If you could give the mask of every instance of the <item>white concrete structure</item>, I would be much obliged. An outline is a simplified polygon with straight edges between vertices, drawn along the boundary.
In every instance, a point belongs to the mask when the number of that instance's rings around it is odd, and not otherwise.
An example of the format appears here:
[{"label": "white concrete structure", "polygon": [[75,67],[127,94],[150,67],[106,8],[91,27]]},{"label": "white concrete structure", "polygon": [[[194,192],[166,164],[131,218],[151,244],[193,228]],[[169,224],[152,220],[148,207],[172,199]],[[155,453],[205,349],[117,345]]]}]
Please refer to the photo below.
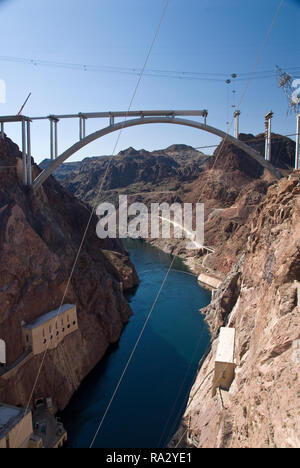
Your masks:
[{"label": "white concrete structure", "polygon": [[265,117],[265,129],[266,127],[265,136],[265,160],[269,162],[271,162],[271,121],[274,114],[271,110]]},{"label": "white concrete structure", "polygon": [[298,114],[297,117],[297,123],[296,140],[296,144],[295,161],[295,170],[300,169],[300,114]]},{"label": "white concrete structure", "polygon": [[199,284],[200,283],[209,286],[210,288],[217,289],[221,286],[222,282],[223,281],[219,279],[207,274],[203,273],[201,273],[198,277]]},{"label": "white concrete structure", "polygon": [[234,114],[235,122],[235,129],[234,136],[237,140],[239,136],[239,118],[241,114],[242,113],[238,110],[236,110]]},{"label": "white concrete structure", "polygon": [[6,344],[4,340],[0,339],[0,366],[2,365],[6,365]]},{"label": "white concrete structure", "polygon": [[213,396],[217,395],[216,394],[216,389],[220,388],[224,390],[229,390],[231,384],[234,378],[235,364],[234,356],[235,344],[235,328],[223,327],[220,330],[219,340],[216,354],[215,365],[215,370],[213,388]]},{"label": "white concrete structure", "polygon": [[78,325],[76,305],[70,304],[65,304],[57,309],[49,312],[22,326],[23,340],[25,350],[32,350],[34,355],[40,354],[48,349],[54,349],[63,341],[65,337],[74,332],[78,329]]}]

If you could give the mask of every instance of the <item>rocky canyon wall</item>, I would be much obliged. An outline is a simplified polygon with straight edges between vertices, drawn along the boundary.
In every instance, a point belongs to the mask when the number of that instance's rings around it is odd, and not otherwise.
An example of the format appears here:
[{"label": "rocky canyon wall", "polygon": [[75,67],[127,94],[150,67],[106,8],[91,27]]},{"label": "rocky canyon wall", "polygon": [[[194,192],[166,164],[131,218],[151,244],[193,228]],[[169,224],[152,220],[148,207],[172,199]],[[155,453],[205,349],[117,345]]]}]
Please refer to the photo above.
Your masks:
[{"label": "rocky canyon wall", "polygon": [[[64,408],[82,380],[101,359],[111,343],[116,343],[131,314],[131,310],[123,294],[123,290],[138,285],[138,277],[121,244],[116,241],[100,241],[96,235],[96,217],[93,217],[68,289],[68,279],[85,229],[90,215],[90,208],[60,186],[52,177],[35,193],[29,188],[24,188],[20,180],[21,168],[21,156],[16,145],[7,138],[0,140],[0,336],[7,344],[7,364],[11,366],[23,351],[21,325],[59,307],[63,298],[64,303],[76,304],[79,329],[70,335],[56,349],[47,351],[32,399],[51,396],[55,407],[60,409]],[[10,378],[0,377],[0,401],[15,405],[25,405],[30,397],[43,357],[39,355],[30,359]],[[36,176],[41,169],[34,165],[33,170]]]},{"label": "rocky canyon wall", "polygon": [[[245,250],[215,295],[211,305],[203,310],[212,331],[213,338],[211,350],[202,364],[193,388],[182,424],[171,445],[194,446],[201,448],[253,448],[280,447],[299,448],[300,444],[300,171],[272,186],[249,220],[249,233]],[[219,331],[221,326],[236,328],[235,355],[236,367],[234,380],[228,392],[218,392],[213,398],[212,390]]]}]

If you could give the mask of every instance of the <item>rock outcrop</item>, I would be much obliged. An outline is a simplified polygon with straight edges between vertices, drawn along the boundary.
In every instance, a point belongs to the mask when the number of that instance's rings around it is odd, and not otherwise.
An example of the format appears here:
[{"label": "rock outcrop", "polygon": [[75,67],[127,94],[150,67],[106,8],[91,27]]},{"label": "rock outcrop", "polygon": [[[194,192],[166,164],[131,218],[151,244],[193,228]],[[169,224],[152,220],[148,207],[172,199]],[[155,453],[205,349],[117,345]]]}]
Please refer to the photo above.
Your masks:
[{"label": "rock outcrop", "polygon": [[[0,141],[0,338],[6,341],[7,349],[7,365],[13,364],[23,352],[21,323],[30,321],[43,314],[60,306],[61,301],[77,305],[79,330],[67,337],[57,349],[48,351],[39,374],[43,356],[36,356],[26,361],[11,380],[0,376],[0,401],[15,405],[25,405],[30,397],[37,376],[39,376],[32,398],[52,396],[55,408],[63,409],[82,380],[101,359],[111,343],[116,343],[132,312],[123,294],[123,289],[138,285],[138,277],[121,244],[117,241],[98,239],[96,235],[97,218],[93,216],[70,282],[68,282],[84,232],[90,217],[90,208],[60,186],[52,177],[35,193],[29,188],[25,189],[20,181],[21,163],[19,149],[6,137]],[[35,176],[41,170],[33,166]]]},{"label": "rock outcrop", "polygon": [[[173,145],[163,150],[150,152],[143,150],[138,151],[133,148],[128,148],[112,158],[108,156],[87,158],[81,162],[64,164],[57,169],[55,176],[64,186],[82,200],[93,204],[98,188],[103,181],[104,173],[106,176],[103,185],[103,192],[106,201],[116,201],[116,193],[143,193],[155,191],[174,191],[184,182],[190,182],[196,179],[208,163],[209,157],[194,149],[185,145]],[[49,165],[51,161],[45,160],[40,165],[43,169]]]}]

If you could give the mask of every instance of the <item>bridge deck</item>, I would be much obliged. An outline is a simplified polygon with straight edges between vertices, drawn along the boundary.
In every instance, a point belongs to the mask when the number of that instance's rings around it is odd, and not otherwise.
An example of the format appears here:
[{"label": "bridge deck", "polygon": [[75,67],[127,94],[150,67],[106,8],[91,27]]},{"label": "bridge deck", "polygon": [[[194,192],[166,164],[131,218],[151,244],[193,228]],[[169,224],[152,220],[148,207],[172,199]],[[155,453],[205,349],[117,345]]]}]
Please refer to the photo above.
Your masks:
[{"label": "bridge deck", "polygon": [[94,118],[127,117],[148,117],[163,116],[167,117],[174,116],[197,116],[204,117],[208,115],[208,110],[146,110],[144,111],[122,111],[100,112],[87,113],[69,114],[55,115],[36,117],[31,117],[31,120],[40,120],[52,118],[56,119],[73,118]]}]

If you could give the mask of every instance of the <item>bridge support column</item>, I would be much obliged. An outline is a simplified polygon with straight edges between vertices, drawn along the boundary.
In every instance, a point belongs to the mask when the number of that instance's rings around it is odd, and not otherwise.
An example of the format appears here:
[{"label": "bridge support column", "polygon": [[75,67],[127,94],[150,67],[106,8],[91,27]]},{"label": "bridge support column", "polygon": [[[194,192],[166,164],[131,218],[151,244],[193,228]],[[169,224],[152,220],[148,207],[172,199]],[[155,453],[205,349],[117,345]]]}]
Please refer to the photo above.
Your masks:
[{"label": "bridge support column", "polygon": [[295,162],[295,170],[300,169],[300,114],[298,114],[297,117],[297,124],[296,141],[296,145]]},{"label": "bridge support column", "polygon": [[86,118],[83,118],[82,122],[83,138],[87,137],[86,136]]},{"label": "bridge support column", "polygon": [[86,137],[86,117],[82,115],[80,115],[79,124],[79,139],[80,141],[84,138]]},{"label": "bridge support column", "polygon": [[54,154],[55,160],[58,156],[58,141],[57,128],[58,120],[55,120],[54,123]]},{"label": "bridge support column", "polygon": [[4,122],[1,122],[1,125],[0,136],[3,140],[4,138]]},{"label": "bridge support column", "polygon": [[265,117],[265,160],[266,160],[270,162],[271,160],[271,121],[274,114],[271,110]]},{"label": "bridge support column", "polygon": [[208,112],[209,111],[205,110],[203,112],[204,121],[204,125],[207,125],[207,120]]},{"label": "bridge support column", "polygon": [[31,133],[30,129],[31,123],[29,119],[27,122],[27,184],[31,186],[32,184],[32,174],[31,155]]},{"label": "bridge support column", "polygon": [[54,130],[53,126],[54,122],[53,119],[50,118],[50,157],[52,161],[54,158]]},{"label": "bridge support column", "polygon": [[50,125],[50,156],[51,160],[55,160],[58,156],[58,147],[57,128],[57,123],[60,120],[54,117],[49,117]]},{"label": "bridge support column", "polygon": [[235,123],[235,131],[234,135],[237,140],[239,136],[239,118],[241,114],[242,113],[238,110],[237,109],[234,113]]},{"label": "bridge support column", "polygon": [[26,143],[26,124],[25,120],[22,120],[22,175],[23,183],[26,187],[27,183],[27,175],[28,177],[27,170],[27,162]]},{"label": "bridge support column", "polygon": [[114,116],[111,115],[110,118],[110,126],[113,126],[115,124],[115,120]]}]

